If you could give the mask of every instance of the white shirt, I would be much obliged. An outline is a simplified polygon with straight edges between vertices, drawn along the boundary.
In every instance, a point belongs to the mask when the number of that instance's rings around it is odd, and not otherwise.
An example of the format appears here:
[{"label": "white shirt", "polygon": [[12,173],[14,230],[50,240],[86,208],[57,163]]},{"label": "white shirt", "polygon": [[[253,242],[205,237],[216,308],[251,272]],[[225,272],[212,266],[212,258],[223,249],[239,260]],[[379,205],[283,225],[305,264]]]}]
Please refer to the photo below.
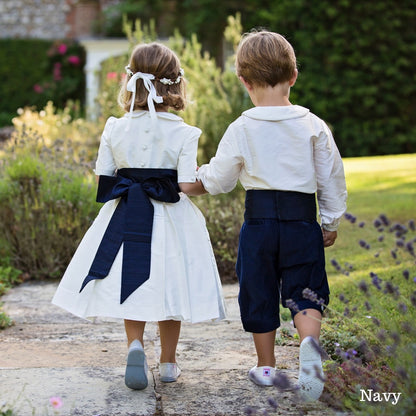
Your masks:
[{"label": "white shirt", "polygon": [[196,160],[198,140],[202,130],[188,125],[179,117],[169,112],[157,112],[157,125],[153,124],[148,111],[134,111],[131,117],[127,114],[120,118],[110,117],[107,121],[102,134],[95,171],[96,175],[114,175],[116,169],[127,168],[154,168],[177,169],[178,173],[178,182],[196,182]]},{"label": "white shirt", "polygon": [[268,189],[275,190],[296,191],[306,193],[317,193],[319,209],[322,225],[329,231],[335,231],[346,208],[347,195],[343,165],[340,155],[330,130],[324,122],[306,108],[297,105],[285,106],[255,107],[246,111],[228,127],[218,147],[216,154],[209,163],[199,168],[198,177],[210,195],[232,191],[239,179],[245,190],[256,189],[263,190]]}]

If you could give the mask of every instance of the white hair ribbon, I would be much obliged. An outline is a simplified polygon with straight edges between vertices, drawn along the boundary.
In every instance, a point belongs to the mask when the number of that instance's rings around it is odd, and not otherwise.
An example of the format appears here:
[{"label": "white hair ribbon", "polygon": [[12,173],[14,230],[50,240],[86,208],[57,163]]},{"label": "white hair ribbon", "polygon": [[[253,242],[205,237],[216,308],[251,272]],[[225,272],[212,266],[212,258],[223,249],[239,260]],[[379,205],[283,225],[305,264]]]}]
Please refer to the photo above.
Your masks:
[{"label": "white hair ribbon", "polygon": [[[127,91],[132,92],[132,96],[130,108],[130,119],[131,119],[134,107],[136,95],[137,80],[142,79],[145,87],[149,94],[147,100],[148,107],[151,118],[155,127],[157,120],[156,111],[154,106],[154,102],[159,103],[163,103],[163,97],[157,95],[157,92],[152,82],[156,77],[152,74],[145,73],[139,72],[135,72],[131,77],[126,86]],[[129,128],[129,124],[127,128]]]}]

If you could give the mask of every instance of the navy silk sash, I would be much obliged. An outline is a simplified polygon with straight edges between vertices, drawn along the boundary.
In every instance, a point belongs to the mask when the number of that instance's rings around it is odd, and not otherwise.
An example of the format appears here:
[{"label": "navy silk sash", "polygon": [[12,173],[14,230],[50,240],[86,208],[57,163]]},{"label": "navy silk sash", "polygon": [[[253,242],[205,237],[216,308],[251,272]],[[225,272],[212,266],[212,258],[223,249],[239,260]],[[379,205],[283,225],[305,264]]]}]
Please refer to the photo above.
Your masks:
[{"label": "navy silk sash", "polygon": [[97,193],[97,202],[106,202],[113,199],[121,198],[112,216],[98,249],[87,276],[83,281],[80,291],[81,292],[88,282],[97,279],[104,279],[109,273],[115,258],[123,242],[123,254],[120,301],[122,303],[142,284],[149,279],[151,258],[151,245],[154,209],[149,198],[165,202],[175,203],[180,200],[179,194],[180,190],[177,181],[177,171],[170,169],[146,169],[126,168],[118,170],[117,176],[100,176]]}]

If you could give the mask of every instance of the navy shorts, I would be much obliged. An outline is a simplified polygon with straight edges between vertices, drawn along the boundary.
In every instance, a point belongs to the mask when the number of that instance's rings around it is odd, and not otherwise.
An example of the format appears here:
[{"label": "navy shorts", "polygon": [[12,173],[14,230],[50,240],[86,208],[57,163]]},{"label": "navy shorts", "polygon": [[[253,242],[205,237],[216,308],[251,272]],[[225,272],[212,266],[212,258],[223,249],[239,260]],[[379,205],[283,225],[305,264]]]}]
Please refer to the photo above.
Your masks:
[{"label": "navy shorts", "polygon": [[[256,333],[263,333],[271,331],[280,326],[279,310],[280,299],[284,306],[289,298],[296,303],[298,311],[311,308],[322,312],[323,308],[321,304],[305,298],[302,293],[304,289],[309,287],[326,306],[329,301],[329,288],[325,268],[325,262],[323,240],[321,228],[315,220],[283,220],[279,218],[253,218],[254,214],[245,220],[241,230],[236,270],[240,283],[239,301],[241,318],[244,329],[249,332]],[[297,312],[292,310],[292,317]]]}]

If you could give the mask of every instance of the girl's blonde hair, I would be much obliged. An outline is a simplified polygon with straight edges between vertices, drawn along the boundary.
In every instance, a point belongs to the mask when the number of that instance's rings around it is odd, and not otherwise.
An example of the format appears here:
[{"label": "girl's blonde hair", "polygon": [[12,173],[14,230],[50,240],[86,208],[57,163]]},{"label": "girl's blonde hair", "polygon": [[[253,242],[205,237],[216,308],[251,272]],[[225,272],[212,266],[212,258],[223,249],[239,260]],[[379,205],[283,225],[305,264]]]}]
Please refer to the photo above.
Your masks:
[{"label": "girl's blonde hair", "polygon": [[[176,110],[183,110],[186,104],[185,95],[185,82],[181,74],[180,61],[173,51],[164,45],[156,42],[148,44],[141,44],[136,46],[131,55],[128,67],[132,73],[140,72],[154,75],[155,80],[153,81],[157,94],[163,98],[163,102],[159,104],[155,102],[155,109],[159,108],[170,107]],[[148,110],[147,102],[148,92],[143,83],[143,79],[137,79],[136,94],[134,106],[134,110]],[[127,84],[131,75],[127,75],[124,80],[118,96],[118,103],[127,113],[130,108],[132,97],[132,92],[127,91]],[[179,76],[180,82],[167,85],[160,82],[161,79],[166,79],[174,81],[178,79]]]},{"label": "girl's blonde hair", "polygon": [[244,35],[237,49],[236,58],[236,69],[237,75],[243,77],[248,84],[264,87],[269,85],[273,87],[277,84],[289,81],[295,75],[297,65],[295,53],[293,48],[289,42],[281,35],[273,32],[265,31],[253,31]]}]

